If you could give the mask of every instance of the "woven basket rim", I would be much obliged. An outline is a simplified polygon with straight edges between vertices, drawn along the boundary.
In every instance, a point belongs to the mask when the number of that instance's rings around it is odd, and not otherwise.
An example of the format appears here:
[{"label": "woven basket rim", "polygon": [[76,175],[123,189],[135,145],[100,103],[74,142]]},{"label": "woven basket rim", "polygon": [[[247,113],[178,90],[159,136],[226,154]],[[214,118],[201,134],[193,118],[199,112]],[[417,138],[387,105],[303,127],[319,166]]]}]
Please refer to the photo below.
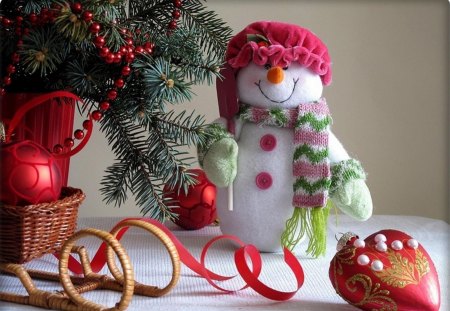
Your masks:
[{"label": "woven basket rim", "polygon": [[11,205],[0,203],[0,207],[5,209],[12,210],[10,209],[18,210],[22,210],[24,211],[30,209],[38,210],[43,209],[49,209],[60,208],[78,203],[80,203],[85,199],[85,195],[81,189],[70,187],[63,187],[61,191],[61,196],[58,200],[44,203],[26,205],[22,206]]}]

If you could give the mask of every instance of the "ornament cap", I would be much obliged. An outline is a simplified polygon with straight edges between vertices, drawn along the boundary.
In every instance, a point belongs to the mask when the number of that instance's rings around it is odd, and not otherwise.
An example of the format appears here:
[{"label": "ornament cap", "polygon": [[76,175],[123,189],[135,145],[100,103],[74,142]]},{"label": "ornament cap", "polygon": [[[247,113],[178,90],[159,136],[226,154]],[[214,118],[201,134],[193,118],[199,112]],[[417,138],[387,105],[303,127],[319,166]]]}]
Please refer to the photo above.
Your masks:
[{"label": "ornament cap", "polygon": [[338,243],[337,244],[336,249],[338,252],[351,241],[359,238],[357,234],[352,232],[348,232],[344,233],[339,233],[343,235],[338,239]]}]

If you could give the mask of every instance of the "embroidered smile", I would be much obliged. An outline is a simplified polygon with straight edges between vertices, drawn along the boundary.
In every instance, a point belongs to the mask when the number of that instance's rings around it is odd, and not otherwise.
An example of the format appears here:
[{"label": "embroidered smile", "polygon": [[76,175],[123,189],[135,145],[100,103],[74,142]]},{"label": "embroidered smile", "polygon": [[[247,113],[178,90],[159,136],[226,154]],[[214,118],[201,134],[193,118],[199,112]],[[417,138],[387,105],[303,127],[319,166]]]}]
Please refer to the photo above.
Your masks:
[{"label": "embroidered smile", "polygon": [[293,79],[294,84],[290,95],[285,99],[280,101],[274,100],[270,98],[270,97],[265,94],[261,87],[261,80],[260,80],[257,82],[255,82],[255,85],[257,85],[262,95],[266,98],[272,102],[277,103],[283,103],[289,100],[292,96],[295,90],[297,83],[299,79],[298,77],[297,79]]}]

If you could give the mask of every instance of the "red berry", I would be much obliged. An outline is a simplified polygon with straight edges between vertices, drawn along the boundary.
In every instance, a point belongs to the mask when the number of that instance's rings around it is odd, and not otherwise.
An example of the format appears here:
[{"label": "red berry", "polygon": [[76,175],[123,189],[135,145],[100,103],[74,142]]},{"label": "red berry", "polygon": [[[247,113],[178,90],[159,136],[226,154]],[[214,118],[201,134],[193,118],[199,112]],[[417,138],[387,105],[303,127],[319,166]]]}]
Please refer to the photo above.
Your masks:
[{"label": "red berry", "polygon": [[123,67],[121,72],[123,76],[128,76],[130,74],[131,70],[132,69],[128,66],[125,66]]},{"label": "red berry", "polygon": [[24,28],[23,31],[23,35],[25,36],[29,35],[30,30],[28,29],[30,28]]},{"label": "red berry", "polygon": [[101,111],[97,110],[96,110],[94,111],[93,111],[91,115],[92,115],[92,119],[96,121],[99,121],[102,117],[103,115]]},{"label": "red berry", "polygon": [[109,52],[109,48],[107,47],[103,47],[99,49],[99,54],[101,57],[105,57],[107,56]]},{"label": "red berry", "polygon": [[128,53],[128,48],[125,46],[121,46],[119,50],[119,54],[120,52],[123,56],[124,55]]},{"label": "red berry", "polygon": [[16,67],[14,65],[10,64],[8,65],[6,70],[8,74],[12,74],[15,73],[16,69]]},{"label": "red berry", "polygon": [[176,28],[177,28],[177,22],[174,20],[173,20],[169,23],[168,28],[172,30]]},{"label": "red berry", "polygon": [[0,95],[2,96],[6,94],[6,90],[4,88],[0,88]]},{"label": "red berry", "polygon": [[22,16],[18,16],[17,15],[16,20],[17,25],[21,25],[23,21],[23,17]]},{"label": "red berry", "polygon": [[86,22],[90,22],[93,18],[93,13],[89,11],[84,11],[82,14],[82,19]]},{"label": "red berry", "polygon": [[15,33],[17,36],[21,36],[22,35],[22,31],[21,27],[16,27],[15,29]]},{"label": "red berry", "polygon": [[90,120],[84,120],[82,126],[83,124],[83,128],[85,129],[88,129],[91,125],[92,121]]},{"label": "red berry", "polygon": [[114,56],[114,63],[120,63],[122,59],[122,55],[119,53],[115,53]]},{"label": "red berry", "polygon": [[3,83],[6,85],[10,85],[12,80],[11,81],[11,77],[7,76],[3,78]]},{"label": "red berry", "polygon": [[113,89],[110,89],[107,94],[108,99],[113,100],[117,98],[117,91]]},{"label": "red berry", "polygon": [[180,8],[182,4],[182,1],[180,0],[174,0],[173,3],[175,7]]},{"label": "red berry", "polygon": [[28,20],[32,23],[30,24],[35,24],[37,21],[37,15],[35,13],[31,13],[28,18],[30,19]]},{"label": "red berry", "polygon": [[18,63],[20,60],[20,55],[18,53],[14,52],[11,56],[11,59],[13,63]]},{"label": "red berry", "polygon": [[82,6],[80,2],[76,2],[71,4],[71,9],[73,13],[78,14],[82,12]]},{"label": "red berry", "polygon": [[110,103],[108,101],[104,101],[100,103],[100,109],[106,111],[104,110],[108,110],[110,107]]},{"label": "red berry", "polygon": [[176,19],[179,19],[181,15],[180,11],[177,9],[175,9],[172,13],[172,17]]},{"label": "red berry", "polygon": [[137,53],[140,53],[141,54],[145,52],[144,48],[141,46],[137,46],[135,49],[136,54]]},{"label": "red berry", "polygon": [[101,28],[100,24],[96,23],[92,23],[89,27],[89,31],[94,34],[98,33],[99,32]]},{"label": "red berry", "polygon": [[3,18],[2,21],[3,26],[5,27],[9,27],[12,23],[12,22],[11,20],[7,18]]},{"label": "red berry", "polygon": [[126,62],[129,63],[133,62],[134,58],[135,58],[135,54],[133,53],[128,53],[125,58]]},{"label": "red berry", "polygon": [[20,47],[23,45],[23,40],[18,40],[17,42],[17,46]]},{"label": "red berry", "polygon": [[129,38],[125,40],[126,44],[129,46],[133,45],[134,43],[133,39]]},{"label": "red berry", "polygon": [[105,58],[105,62],[109,64],[114,62],[115,58],[115,57],[114,53],[111,53],[111,52],[107,54]]},{"label": "red berry", "polygon": [[71,138],[66,138],[64,142],[64,146],[68,148],[70,148],[74,146],[74,140]]},{"label": "red berry", "polygon": [[103,47],[105,43],[105,40],[103,36],[97,36],[96,38],[95,36],[94,43],[97,47]]},{"label": "red berry", "polygon": [[59,144],[55,145],[53,148],[53,152],[57,154],[60,154],[63,150],[63,146]]},{"label": "red berry", "polygon": [[83,139],[84,137],[84,132],[82,130],[78,129],[74,132],[74,137],[79,140]]}]

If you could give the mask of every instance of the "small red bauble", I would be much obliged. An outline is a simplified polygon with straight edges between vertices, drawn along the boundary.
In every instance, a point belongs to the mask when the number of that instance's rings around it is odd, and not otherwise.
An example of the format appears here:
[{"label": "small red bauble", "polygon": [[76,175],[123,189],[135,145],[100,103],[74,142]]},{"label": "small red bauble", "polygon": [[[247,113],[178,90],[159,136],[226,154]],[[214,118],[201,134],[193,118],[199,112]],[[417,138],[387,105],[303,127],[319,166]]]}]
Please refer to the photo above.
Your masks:
[{"label": "small red bauble", "polygon": [[440,306],[440,287],[437,272],[431,258],[422,245],[412,237],[401,231],[389,229],[376,232],[362,240],[350,233],[343,236],[338,244],[340,248],[330,263],[329,276],[332,284],[338,294],[351,304],[363,310],[397,310],[438,311]]},{"label": "small red bauble", "polygon": [[182,1],[180,0],[174,0],[173,2],[174,6],[178,8],[182,6]]},{"label": "small red bauble", "polygon": [[[186,196],[182,190],[178,196],[176,193],[172,193],[166,196],[178,201],[180,207],[173,210],[174,213],[178,214],[178,219],[174,220],[176,224],[185,229],[192,230],[200,229],[214,222],[217,218],[216,205],[216,186],[210,182],[203,171],[199,169],[192,169],[188,171],[195,174],[198,182],[196,185],[190,187],[187,195]],[[170,191],[165,187],[164,192]]]},{"label": "small red bauble", "polygon": [[101,47],[99,50],[99,55],[102,57],[106,57],[109,53],[110,51],[108,47]]},{"label": "small red bauble", "polygon": [[175,9],[172,13],[172,17],[176,19],[180,18],[181,15],[180,11],[176,9],[176,11]]},{"label": "small red bauble", "polygon": [[74,140],[71,138],[66,138],[64,142],[64,146],[66,146],[68,148],[72,148],[74,145]]},{"label": "small red bauble", "polygon": [[52,155],[40,145],[34,142],[26,140],[17,142],[7,143],[0,144],[0,161],[2,169],[2,173],[0,176],[0,201],[6,204],[13,205],[18,205],[35,204],[54,201],[58,199],[62,188],[62,181],[60,169],[56,163]]},{"label": "small red bauble", "polygon": [[59,154],[62,153],[63,149],[63,146],[59,144],[58,144],[53,147],[53,151],[55,154]]}]

